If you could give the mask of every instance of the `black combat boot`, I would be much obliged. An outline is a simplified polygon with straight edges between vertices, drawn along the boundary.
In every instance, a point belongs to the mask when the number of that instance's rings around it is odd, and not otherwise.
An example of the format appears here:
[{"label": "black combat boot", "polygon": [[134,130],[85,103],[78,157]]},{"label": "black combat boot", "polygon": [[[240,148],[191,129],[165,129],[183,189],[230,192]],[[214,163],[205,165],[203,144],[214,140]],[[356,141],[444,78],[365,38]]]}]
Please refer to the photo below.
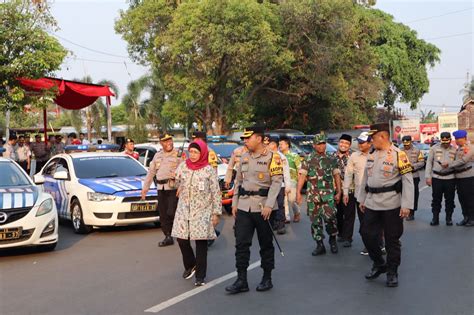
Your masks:
[{"label": "black combat boot", "polygon": [[468,224],[469,218],[470,217],[464,216],[463,220],[455,224],[458,226],[462,226],[466,225],[467,222]]},{"label": "black combat boot", "polygon": [[336,236],[330,236],[329,242],[330,246],[331,252],[334,254],[338,253],[338,248],[336,238]]},{"label": "black combat boot", "polygon": [[317,241],[317,245],[316,249],[312,252],[312,255],[315,256],[322,255],[326,253],[326,250],[323,241],[321,240],[322,241]]},{"label": "black combat boot", "polygon": [[446,225],[448,226],[452,226],[453,224],[452,217],[452,213],[447,213],[446,216]]},{"label": "black combat boot", "polygon": [[398,275],[396,271],[388,271],[387,274],[386,286],[389,287],[397,287],[398,285]]},{"label": "black combat boot", "polygon": [[158,246],[161,247],[169,246],[174,244],[174,241],[172,237],[168,235],[167,235],[162,241],[158,243]]},{"label": "black combat boot", "polygon": [[233,294],[235,294],[249,291],[249,289],[247,279],[247,271],[245,270],[240,270],[242,271],[238,271],[238,275],[236,281],[231,285],[226,287],[225,289],[228,293]]},{"label": "black combat boot", "polygon": [[273,288],[273,286],[271,278],[271,270],[265,270],[261,281],[257,287],[256,290],[260,292],[267,291]]},{"label": "black combat boot", "polygon": [[431,226],[435,226],[439,225],[439,213],[433,213],[433,218],[431,222],[430,223]]}]

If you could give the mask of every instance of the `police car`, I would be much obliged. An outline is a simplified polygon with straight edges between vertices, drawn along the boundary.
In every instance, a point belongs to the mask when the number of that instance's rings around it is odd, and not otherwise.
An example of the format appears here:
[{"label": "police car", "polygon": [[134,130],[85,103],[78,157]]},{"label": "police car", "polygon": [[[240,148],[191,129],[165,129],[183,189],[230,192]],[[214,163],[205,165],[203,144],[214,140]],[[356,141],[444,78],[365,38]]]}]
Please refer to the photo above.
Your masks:
[{"label": "police car", "polygon": [[117,145],[102,145],[94,146],[80,145],[65,147],[66,153],[56,155],[48,161],[39,173],[44,179],[44,190],[53,196],[60,218],[72,221],[72,225],[76,233],[82,234],[91,232],[93,227],[118,226],[153,222],[158,226],[159,216],[157,209],[157,190],[151,189],[147,195],[146,200],[142,201],[140,197],[142,185],[147,173],[146,169],[136,160],[122,153],[112,152],[105,152],[117,149]]},{"label": "police car", "polygon": [[[32,246],[40,246],[47,250],[54,250],[58,241],[58,218],[55,204],[51,195],[43,192],[40,188],[35,185],[21,167],[9,159],[1,158],[2,148],[0,149],[0,249],[15,247]],[[41,182],[40,178],[37,179]]]}]

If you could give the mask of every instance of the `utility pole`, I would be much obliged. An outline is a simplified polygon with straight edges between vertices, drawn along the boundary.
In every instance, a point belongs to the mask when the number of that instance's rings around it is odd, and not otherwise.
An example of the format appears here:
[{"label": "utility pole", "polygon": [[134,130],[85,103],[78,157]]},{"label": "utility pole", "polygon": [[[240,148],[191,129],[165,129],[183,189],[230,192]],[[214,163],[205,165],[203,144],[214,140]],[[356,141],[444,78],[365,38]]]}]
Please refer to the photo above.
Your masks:
[{"label": "utility pole", "polygon": [[6,122],[5,127],[6,131],[5,132],[6,141],[8,141],[10,134],[10,130],[9,132],[10,126],[10,119],[11,113],[9,109],[6,112],[6,116],[5,120]]}]

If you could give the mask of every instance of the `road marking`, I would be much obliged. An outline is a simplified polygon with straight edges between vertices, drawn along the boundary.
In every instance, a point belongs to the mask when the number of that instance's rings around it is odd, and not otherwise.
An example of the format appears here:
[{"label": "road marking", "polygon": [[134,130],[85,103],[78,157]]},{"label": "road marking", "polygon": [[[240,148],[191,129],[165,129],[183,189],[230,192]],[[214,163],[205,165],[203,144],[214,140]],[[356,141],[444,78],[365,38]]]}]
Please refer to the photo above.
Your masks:
[{"label": "road marking", "polygon": [[[144,311],[145,312],[153,313],[157,313],[184,300],[211,288],[219,284],[237,276],[237,272],[235,271],[214,280],[200,287],[196,287],[196,288],[186,292],[154,306]],[[261,265],[261,261],[259,260],[249,266],[247,270],[252,270]]]}]

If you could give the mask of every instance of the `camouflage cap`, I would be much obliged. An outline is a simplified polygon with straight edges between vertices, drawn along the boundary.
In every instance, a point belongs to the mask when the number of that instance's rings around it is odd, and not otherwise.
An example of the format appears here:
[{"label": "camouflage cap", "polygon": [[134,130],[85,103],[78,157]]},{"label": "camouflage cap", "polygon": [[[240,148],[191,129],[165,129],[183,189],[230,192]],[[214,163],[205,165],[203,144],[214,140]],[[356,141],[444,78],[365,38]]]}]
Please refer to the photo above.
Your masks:
[{"label": "camouflage cap", "polygon": [[325,134],[322,132],[320,133],[319,133],[314,136],[313,143],[316,144],[326,143],[327,142],[327,138]]}]

